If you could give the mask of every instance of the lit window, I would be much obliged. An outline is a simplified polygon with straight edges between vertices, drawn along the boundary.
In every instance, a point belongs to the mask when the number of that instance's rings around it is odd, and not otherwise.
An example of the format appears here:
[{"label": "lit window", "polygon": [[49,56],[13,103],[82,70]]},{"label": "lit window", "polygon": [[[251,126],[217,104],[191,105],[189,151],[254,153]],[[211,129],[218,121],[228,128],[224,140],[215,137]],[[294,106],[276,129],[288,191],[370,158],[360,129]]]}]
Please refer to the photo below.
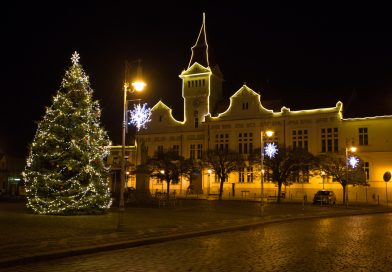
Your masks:
[{"label": "lit window", "polygon": [[240,183],[244,183],[245,181],[245,175],[244,168],[239,168],[239,178],[238,182]]},{"label": "lit window", "polygon": [[338,128],[326,128],[328,129],[322,128],[321,131],[321,152],[325,153],[326,152],[339,152],[339,148],[338,141],[339,143],[338,134]]},{"label": "lit window", "polygon": [[197,147],[197,159],[202,159],[203,151],[203,146],[202,144],[198,144]]},{"label": "lit window", "polygon": [[226,150],[227,152],[229,144],[229,134],[216,134],[215,139],[215,145],[216,149]]},{"label": "lit window", "polygon": [[191,159],[195,159],[196,158],[195,156],[196,152],[196,148],[195,144],[191,144],[190,147],[190,157]]},{"label": "lit window", "polygon": [[364,170],[366,175],[366,180],[369,180],[370,175],[370,171],[369,162],[364,162],[363,167]]},{"label": "lit window", "polygon": [[308,130],[304,129],[305,130],[293,130],[292,133],[292,144],[293,148],[301,148],[307,150],[308,150]]},{"label": "lit window", "polygon": [[179,145],[173,145],[172,149],[175,154],[176,152],[176,155],[180,155],[180,150]]},{"label": "lit window", "polygon": [[363,146],[367,146],[368,144],[368,128],[359,128],[359,145]]}]

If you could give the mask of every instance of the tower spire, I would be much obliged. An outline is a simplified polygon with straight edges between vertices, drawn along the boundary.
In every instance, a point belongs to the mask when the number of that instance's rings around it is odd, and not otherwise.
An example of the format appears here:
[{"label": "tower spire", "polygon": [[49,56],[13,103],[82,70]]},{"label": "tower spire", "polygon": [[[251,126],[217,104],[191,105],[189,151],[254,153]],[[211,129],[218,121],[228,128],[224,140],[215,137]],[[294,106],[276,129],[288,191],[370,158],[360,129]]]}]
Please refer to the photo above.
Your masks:
[{"label": "tower spire", "polygon": [[195,45],[191,48],[192,52],[191,58],[189,63],[188,68],[194,63],[197,62],[202,65],[206,67],[209,67],[208,48],[206,33],[205,24],[205,14],[203,11],[203,19],[201,28],[197,39]]}]

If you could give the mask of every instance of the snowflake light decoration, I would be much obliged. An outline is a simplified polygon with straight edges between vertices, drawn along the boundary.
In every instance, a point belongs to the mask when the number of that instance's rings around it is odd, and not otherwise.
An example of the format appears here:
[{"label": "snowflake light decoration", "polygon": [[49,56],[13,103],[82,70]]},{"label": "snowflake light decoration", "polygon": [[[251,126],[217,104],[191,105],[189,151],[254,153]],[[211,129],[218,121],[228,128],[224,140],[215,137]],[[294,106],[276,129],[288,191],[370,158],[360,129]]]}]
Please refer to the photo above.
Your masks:
[{"label": "snowflake light decoration", "polygon": [[129,115],[130,115],[128,124],[130,124],[135,125],[138,131],[142,128],[146,128],[146,124],[151,121],[150,116],[151,118],[151,109],[147,108],[147,104],[145,102],[142,106],[141,104],[134,105],[134,109],[129,111]]},{"label": "snowflake light decoration", "polygon": [[80,57],[77,51],[75,51],[71,58],[73,65],[74,65],[78,64]]},{"label": "snowflake light decoration", "polygon": [[274,157],[278,151],[278,149],[275,143],[266,143],[268,144],[264,147],[264,151],[266,154],[270,159]]},{"label": "snowflake light decoration", "polygon": [[351,156],[348,158],[348,162],[352,168],[354,168],[358,165],[359,161],[355,156]]}]

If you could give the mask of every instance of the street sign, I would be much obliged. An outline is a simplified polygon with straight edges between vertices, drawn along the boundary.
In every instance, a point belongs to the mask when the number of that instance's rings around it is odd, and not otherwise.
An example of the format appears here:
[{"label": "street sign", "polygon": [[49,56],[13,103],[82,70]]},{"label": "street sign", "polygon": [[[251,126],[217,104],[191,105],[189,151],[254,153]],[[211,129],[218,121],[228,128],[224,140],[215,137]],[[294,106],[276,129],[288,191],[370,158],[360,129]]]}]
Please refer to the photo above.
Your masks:
[{"label": "street sign", "polygon": [[388,171],[384,173],[383,178],[385,182],[387,182],[391,180],[391,175],[392,177],[391,172],[392,171]]}]

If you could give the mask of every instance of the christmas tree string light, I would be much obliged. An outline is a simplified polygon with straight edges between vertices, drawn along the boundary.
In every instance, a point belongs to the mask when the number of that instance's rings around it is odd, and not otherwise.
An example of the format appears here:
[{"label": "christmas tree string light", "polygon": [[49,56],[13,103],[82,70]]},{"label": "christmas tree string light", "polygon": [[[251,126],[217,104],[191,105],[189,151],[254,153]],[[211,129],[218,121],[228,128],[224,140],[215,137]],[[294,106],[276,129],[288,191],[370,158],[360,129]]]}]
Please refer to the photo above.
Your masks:
[{"label": "christmas tree string light", "polygon": [[23,175],[26,183],[27,206],[40,214],[62,214],[66,215],[79,214],[102,213],[108,209],[111,205],[109,186],[109,169],[104,163],[104,158],[108,156],[111,143],[106,132],[100,125],[100,107],[98,101],[94,101],[92,97],[93,92],[90,86],[88,77],[79,63],[79,55],[76,51],[72,56],[72,65],[66,72],[61,84],[60,90],[55,95],[51,106],[47,108],[44,117],[39,123],[34,139],[31,145],[29,154]]}]

